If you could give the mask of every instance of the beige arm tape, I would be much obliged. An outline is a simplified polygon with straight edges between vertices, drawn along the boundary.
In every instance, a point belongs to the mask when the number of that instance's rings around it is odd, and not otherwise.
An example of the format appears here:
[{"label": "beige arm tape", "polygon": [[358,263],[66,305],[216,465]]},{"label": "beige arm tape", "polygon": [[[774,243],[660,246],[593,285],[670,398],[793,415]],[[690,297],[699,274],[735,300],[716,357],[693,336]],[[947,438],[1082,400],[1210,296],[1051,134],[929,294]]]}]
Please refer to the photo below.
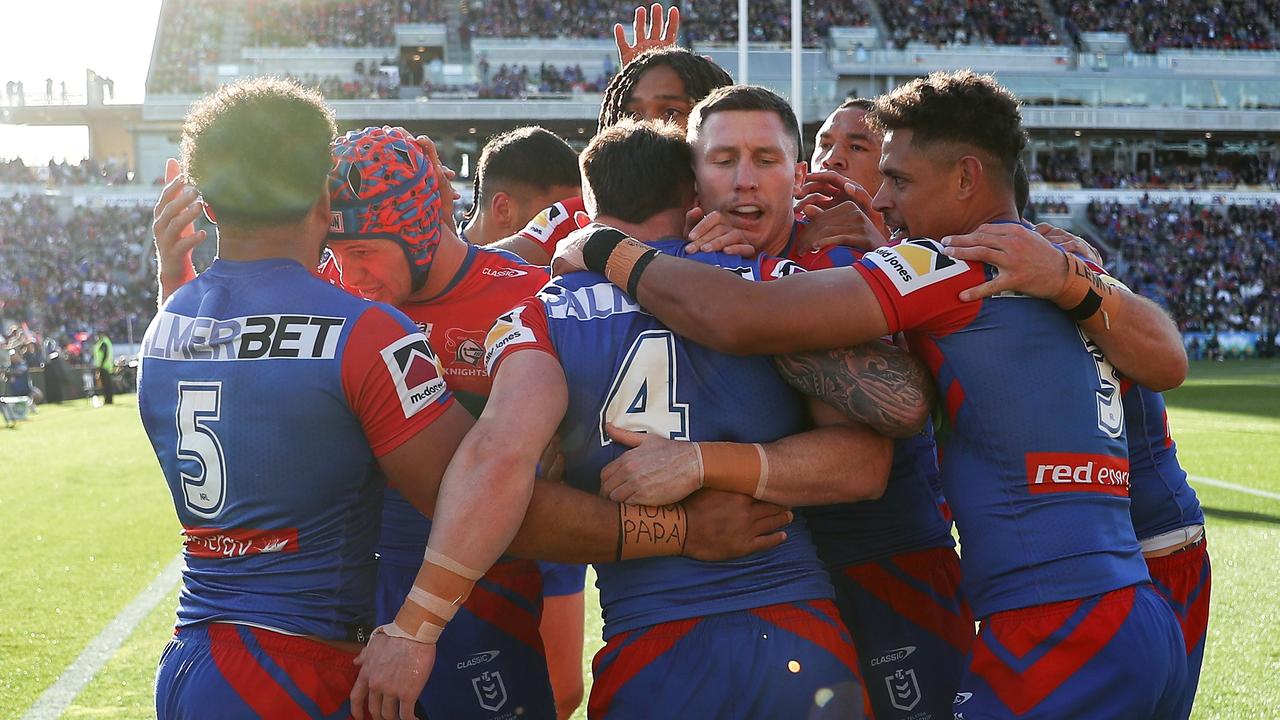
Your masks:
[{"label": "beige arm tape", "polygon": [[393,622],[378,628],[383,634],[408,639],[427,644],[435,644],[444,628],[468,597],[476,581],[484,574],[467,567],[440,553],[428,548],[425,554],[424,563],[409,594]]},{"label": "beige arm tape", "polygon": [[697,442],[695,446],[702,472],[702,484],[706,487],[745,494],[760,499],[766,490],[769,477],[769,464],[765,448],[760,443],[746,444],[723,442]]}]

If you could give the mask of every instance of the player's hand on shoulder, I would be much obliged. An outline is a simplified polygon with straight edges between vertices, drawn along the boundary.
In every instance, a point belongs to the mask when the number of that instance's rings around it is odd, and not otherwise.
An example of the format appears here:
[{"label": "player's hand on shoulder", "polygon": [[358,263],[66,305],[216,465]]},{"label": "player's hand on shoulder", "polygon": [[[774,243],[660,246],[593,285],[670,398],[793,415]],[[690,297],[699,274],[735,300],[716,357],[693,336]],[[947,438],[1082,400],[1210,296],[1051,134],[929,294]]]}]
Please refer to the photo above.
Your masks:
[{"label": "player's hand on shoulder", "polygon": [[416,703],[431,672],[436,657],[436,646],[376,632],[355,661],[360,670],[350,696],[352,714],[358,720],[368,717],[378,720],[414,720]]},{"label": "player's hand on shoulder", "polygon": [[620,23],[614,24],[614,35],[619,55],[620,63],[623,67],[644,52],[651,49],[674,46],[677,39],[680,22],[679,8],[674,5],[667,10],[664,22],[664,15],[661,3],[653,3],[651,7],[641,5],[636,8],[633,23],[633,43],[627,43],[624,26]]},{"label": "player's hand on shoulder", "polygon": [[700,208],[695,207],[686,214],[685,235],[689,241],[685,248],[685,252],[723,252],[727,254],[750,258],[756,254],[756,248],[749,243],[742,231],[731,226],[719,211],[705,212]]},{"label": "player's hand on shoulder", "polygon": [[793,513],[786,508],[754,499],[742,494],[704,488],[691,495],[682,502],[687,514],[687,538],[684,555],[698,560],[713,561],[733,559],[770,549],[782,543],[787,538],[783,528],[793,520]]},{"label": "player's hand on shoulder", "polygon": [[869,251],[887,244],[888,233],[885,227],[882,214],[873,209],[871,195],[860,185],[833,171],[821,171],[809,175],[798,196],[795,208],[810,221],[800,226],[797,235],[798,250],[808,252],[830,245],[844,245],[865,251]]},{"label": "player's hand on shoulder", "polygon": [[167,289],[171,291],[195,276],[191,260],[194,249],[207,238],[207,232],[195,229],[194,222],[203,210],[203,203],[196,188],[186,183],[177,160],[170,158],[166,161],[165,177],[166,183],[154,208],[152,230],[157,253],[160,278],[168,285],[170,280],[175,284]]},{"label": "player's hand on shoulder", "polygon": [[586,266],[583,257],[583,247],[595,232],[609,227],[595,222],[589,223],[566,236],[562,241],[557,244],[555,253],[552,259],[551,267],[552,275],[557,276],[579,271],[585,270]]},{"label": "player's hand on shoulder", "polygon": [[1067,264],[1064,253],[1039,233],[1020,224],[1003,223],[999,224],[984,224],[972,233],[941,238],[945,254],[958,259],[989,264],[998,269],[998,275],[992,280],[960,293],[960,299],[966,301],[978,300],[1001,292],[1011,291],[1038,298],[1053,298],[1060,294],[1066,281]]},{"label": "player's hand on shoulder", "polygon": [[1104,263],[1098,250],[1081,237],[1061,228],[1045,223],[1036,224],[1036,230],[1048,240],[1058,245],[1067,252],[1079,255],[1101,267]]},{"label": "player's hand on shoulder", "polygon": [[642,433],[625,430],[606,424],[606,431],[613,440],[631,449],[602,468],[600,494],[613,501],[639,505],[661,506],[679,502],[701,487],[701,468],[693,443],[668,439],[653,433]]}]

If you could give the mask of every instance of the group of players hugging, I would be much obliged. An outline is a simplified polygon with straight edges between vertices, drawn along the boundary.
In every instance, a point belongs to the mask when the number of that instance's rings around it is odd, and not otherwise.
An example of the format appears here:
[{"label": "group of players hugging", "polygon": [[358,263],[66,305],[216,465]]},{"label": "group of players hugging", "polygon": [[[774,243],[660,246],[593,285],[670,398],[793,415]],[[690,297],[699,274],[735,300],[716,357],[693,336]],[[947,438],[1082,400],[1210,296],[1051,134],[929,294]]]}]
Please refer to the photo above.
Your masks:
[{"label": "group of players hugging", "polygon": [[[254,77],[221,88],[192,106],[154,218],[163,302],[143,341],[140,410],[183,526],[186,563],[175,631],[160,660],[155,699],[159,718],[565,718],[581,700],[581,599],[574,634],[540,633],[545,596],[580,595],[585,563],[594,565],[605,626],[587,710],[590,718],[964,718],[1188,718],[1203,656],[1210,586],[1202,512],[1177,460],[1160,392],[1182,383],[1188,367],[1177,330],[1160,309],[1113,280],[1081,237],[1020,219],[1027,199],[1019,102],[990,77],[967,71],[931,73],[872,100],[848,99],[825,119],[808,164],[793,109],[769,89],[737,84],[710,60],[671,45],[677,15],[638,9],[634,45],[617,32],[625,64],[605,93],[598,132],[580,156],[547,130],[524,127],[491,140],[477,163],[475,205],[461,230],[454,225],[452,177],[429,138],[382,126],[337,135],[332,112],[317,93],[290,82]],[[206,236],[191,224],[202,212],[218,225],[218,258],[197,277],[190,253]]]}]

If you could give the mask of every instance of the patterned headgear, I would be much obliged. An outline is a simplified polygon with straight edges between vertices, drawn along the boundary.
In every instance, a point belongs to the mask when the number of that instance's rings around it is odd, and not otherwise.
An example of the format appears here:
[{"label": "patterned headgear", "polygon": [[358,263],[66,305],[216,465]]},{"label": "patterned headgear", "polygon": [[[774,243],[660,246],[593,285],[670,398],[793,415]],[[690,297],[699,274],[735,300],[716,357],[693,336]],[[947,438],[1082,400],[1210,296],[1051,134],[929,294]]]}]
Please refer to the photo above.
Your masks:
[{"label": "patterned headgear", "polygon": [[410,135],[397,129],[372,127],[350,132],[334,141],[333,149],[334,166],[329,175],[331,220],[328,237],[331,241],[363,239],[385,239],[394,241],[401,247],[408,261],[413,291],[419,290],[423,285],[441,239],[441,203],[439,182],[428,158]]}]

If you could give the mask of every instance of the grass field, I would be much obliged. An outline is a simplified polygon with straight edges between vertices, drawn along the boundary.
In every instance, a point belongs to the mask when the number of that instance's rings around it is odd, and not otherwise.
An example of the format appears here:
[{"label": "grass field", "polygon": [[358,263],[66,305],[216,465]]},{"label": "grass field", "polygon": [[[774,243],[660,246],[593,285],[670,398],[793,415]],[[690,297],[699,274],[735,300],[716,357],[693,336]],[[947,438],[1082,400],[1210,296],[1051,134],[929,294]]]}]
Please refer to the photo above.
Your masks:
[{"label": "grass field", "polygon": [[[114,407],[92,408],[84,401],[46,409],[16,430],[0,430],[0,653],[0,718],[19,718],[97,634],[179,552],[178,529],[167,493],[139,422],[133,396],[123,396]],[[1196,718],[1280,718],[1280,554],[1280,501],[1201,484],[1196,487],[1207,514],[1214,569],[1212,618]],[[1168,395],[1171,421],[1184,466],[1193,474],[1280,494],[1280,361],[1196,364],[1187,385]],[[176,592],[145,618],[62,716],[74,718],[144,718],[152,715],[152,681],[159,652],[171,631]],[[599,621],[593,612],[588,619],[584,674],[599,643]]]}]

